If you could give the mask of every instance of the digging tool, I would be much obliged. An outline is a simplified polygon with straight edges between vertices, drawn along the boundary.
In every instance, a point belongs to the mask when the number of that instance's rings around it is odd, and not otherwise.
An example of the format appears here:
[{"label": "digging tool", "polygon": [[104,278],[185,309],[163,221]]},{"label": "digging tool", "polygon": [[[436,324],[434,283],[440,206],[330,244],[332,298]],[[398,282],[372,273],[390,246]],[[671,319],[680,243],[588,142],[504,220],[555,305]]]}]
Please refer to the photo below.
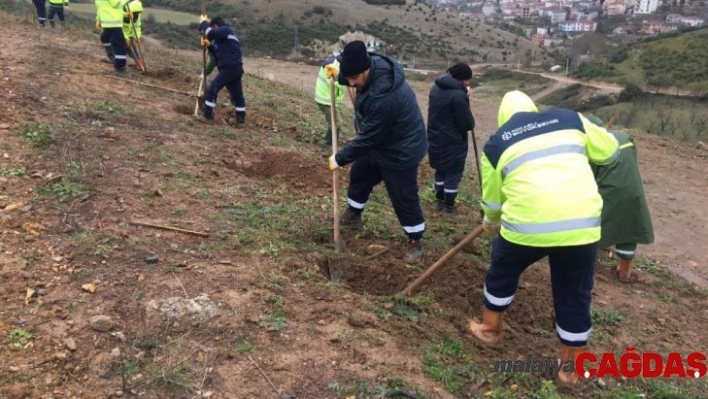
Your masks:
[{"label": "digging tool", "polygon": [[[336,168],[333,172],[333,212],[334,224],[333,228],[334,232],[334,246],[335,252],[339,252],[340,246],[340,226],[338,191],[338,172]],[[336,109],[335,86],[335,78],[331,76],[330,85],[330,109],[331,115],[332,153],[336,155],[337,151],[338,137],[336,122]]]},{"label": "digging tool", "polygon": [[445,254],[434,264],[403,290],[403,293],[410,296],[414,290],[415,290],[438,269],[468,244],[481,235],[483,231],[483,227],[479,226]]},{"label": "digging tool", "polygon": [[[141,51],[140,41],[138,37],[134,22],[132,16],[130,19],[130,27],[134,37],[130,39],[130,46],[133,53],[135,57],[135,61],[138,67],[138,69],[144,73],[146,69],[142,55],[142,49]],[[129,3],[125,5],[128,14],[132,15],[130,8]]]},{"label": "digging tool", "polygon": [[200,98],[202,94],[202,88],[205,81],[205,76],[203,73],[200,77],[198,89],[197,93],[195,106],[194,113],[195,116],[198,115]]},{"label": "digging tool", "polygon": [[[473,149],[475,154],[475,158],[476,166],[478,176],[479,194],[481,200],[483,193],[482,187],[481,168],[479,154],[474,129],[472,129],[471,134],[473,145]],[[484,215],[484,211],[480,209],[480,215],[483,219]]]},{"label": "digging tool", "polygon": [[356,118],[356,89],[353,88],[348,86],[347,88],[347,92],[348,94],[354,110],[354,124],[355,134],[359,132],[359,127],[358,122]]},{"label": "digging tool", "polygon": [[[206,73],[207,51],[207,47],[202,45],[202,62],[203,60],[202,69],[202,73],[200,79],[195,106],[194,116],[198,115],[200,98],[202,94],[202,89],[206,81]],[[201,0],[201,15],[206,15],[206,0]]]}]

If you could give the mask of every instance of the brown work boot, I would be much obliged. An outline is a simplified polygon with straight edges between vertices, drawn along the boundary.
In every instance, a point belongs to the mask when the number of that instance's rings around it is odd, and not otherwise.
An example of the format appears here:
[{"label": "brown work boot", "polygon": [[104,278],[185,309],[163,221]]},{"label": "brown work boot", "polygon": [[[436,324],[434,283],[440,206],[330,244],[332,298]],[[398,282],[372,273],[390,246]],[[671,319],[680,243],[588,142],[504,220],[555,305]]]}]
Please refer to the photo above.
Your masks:
[{"label": "brown work boot", "polygon": [[618,265],[616,269],[616,273],[620,281],[624,283],[628,283],[631,281],[632,269],[632,260],[620,258]]},{"label": "brown work boot", "polygon": [[470,321],[469,325],[469,329],[476,338],[483,344],[487,346],[494,347],[498,345],[502,338],[502,329],[504,317],[504,313],[494,312],[485,308],[483,309],[482,323],[479,323],[474,320]]},{"label": "brown work boot", "polygon": [[417,263],[421,261],[423,254],[423,250],[421,240],[409,240],[408,247],[405,256],[405,263]]},{"label": "brown work boot", "polygon": [[577,384],[579,377],[574,370],[570,372],[564,372],[562,369],[563,364],[568,361],[572,361],[575,363],[578,355],[586,351],[587,346],[577,347],[571,347],[560,343],[560,353],[559,364],[561,365],[561,369],[559,370],[557,378],[559,383],[566,386],[573,387]]}]

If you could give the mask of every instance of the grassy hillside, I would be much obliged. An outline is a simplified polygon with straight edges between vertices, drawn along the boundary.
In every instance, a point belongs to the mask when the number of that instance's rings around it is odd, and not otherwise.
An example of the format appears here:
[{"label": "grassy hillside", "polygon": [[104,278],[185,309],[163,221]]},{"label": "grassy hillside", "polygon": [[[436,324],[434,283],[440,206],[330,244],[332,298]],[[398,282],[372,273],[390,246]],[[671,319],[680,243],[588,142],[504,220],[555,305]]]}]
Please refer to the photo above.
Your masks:
[{"label": "grassy hillside", "polygon": [[[578,390],[563,393],[554,386],[552,374],[492,372],[495,361],[525,358],[554,359],[558,350],[547,265],[537,265],[525,273],[504,327],[504,344],[493,351],[478,345],[466,329],[469,318],[478,317],[492,236],[486,235],[451,259],[410,298],[399,292],[479,223],[477,186],[473,167],[466,171],[459,198],[467,219],[457,223],[436,212],[431,169],[424,161],[420,168],[421,196],[427,220],[425,264],[403,265],[404,237],[382,186],[373,191],[360,231],[343,231],[341,253],[332,250],[332,173],[325,168],[329,149],[317,146],[325,125],[309,90],[302,91],[248,74],[243,79],[248,102],[247,125],[240,130],[222,123],[199,125],[189,120],[196,100],[183,92],[195,88],[200,53],[149,47],[149,73],[133,75],[132,83],[114,79],[111,67],[101,63],[96,31],[76,28],[39,30],[29,21],[0,12],[0,30],[6,46],[0,51],[4,108],[0,126],[0,208],[0,398],[75,397],[85,399],[116,397],[173,398],[392,398],[399,389],[421,399],[699,398],[708,395],[707,379],[611,379],[586,381]],[[614,280],[614,260],[602,258],[597,270],[592,313],[595,328],[589,345],[595,353],[623,352],[625,347],[656,353],[706,351],[703,328],[708,322],[708,313],[700,311],[708,293],[673,274],[660,263],[645,257],[637,258],[638,279],[629,286]],[[680,168],[648,188],[683,183],[695,152],[683,148]],[[692,227],[671,210],[703,209],[705,204],[688,205],[680,198],[665,210],[682,230]],[[175,231],[135,226],[135,220],[183,230]],[[347,172],[340,171],[340,199],[346,195]],[[217,121],[228,116],[229,107],[217,107]],[[645,136],[645,148],[659,147],[654,137]],[[698,178],[682,192],[702,189]],[[479,112],[480,121],[495,116]]]},{"label": "grassy hillside", "polygon": [[583,65],[578,71],[578,76],[589,79],[602,79],[623,84],[636,84],[651,90],[677,88],[702,93],[708,92],[708,52],[704,51],[708,43],[708,27],[694,30],[673,32],[668,34],[650,38],[620,49],[609,57],[607,61]]},{"label": "grassy hillside", "polygon": [[[366,36],[368,40],[376,40],[384,43],[380,51],[425,68],[442,68],[455,61],[502,63],[530,62],[531,58],[539,65],[551,61],[545,50],[512,33],[460,17],[456,14],[422,2],[408,5],[374,4],[360,0],[318,0],[303,2],[283,0],[270,0],[263,2],[224,0],[208,2],[207,11],[210,16],[220,15],[230,20],[242,39],[246,54],[270,56],[280,58],[323,57],[334,49],[340,49],[345,42]],[[184,0],[144,0],[144,6],[156,9],[151,12],[155,22],[171,22],[167,25],[152,23],[146,25],[145,32],[174,47],[197,46],[196,42],[184,39],[195,34],[195,20],[200,11],[200,3]],[[74,9],[85,15],[92,4],[76,4]],[[174,12],[187,13],[180,16]]]}]

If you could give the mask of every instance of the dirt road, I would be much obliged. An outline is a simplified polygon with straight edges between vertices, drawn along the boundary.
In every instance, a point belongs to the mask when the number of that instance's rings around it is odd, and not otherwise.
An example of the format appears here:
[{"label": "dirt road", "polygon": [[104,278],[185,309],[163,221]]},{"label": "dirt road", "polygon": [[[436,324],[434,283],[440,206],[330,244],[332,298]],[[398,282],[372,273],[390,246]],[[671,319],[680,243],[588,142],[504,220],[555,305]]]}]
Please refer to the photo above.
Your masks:
[{"label": "dirt road", "polygon": [[[648,246],[640,246],[639,254],[653,258],[671,267],[679,274],[691,281],[708,287],[708,249],[705,245],[708,240],[708,215],[705,211],[708,201],[708,163],[705,152],[672,142],[660,137],[639,133],[635,137],[639,151],[639,163],[645,182],[645,188],[652,214],[656,235],[656,243]],[[307,91],[315,90],[316,67],[264,59],[247,59],[246,70],[259,76],[266,77],[277,83],[289,85]],[[476,130],[480,147],[495,129],[496,105],[473,97],[471,103],[477,124]],[[420,106],[426,118],[428,100],[427,96],[431,82],[411,81],[411,85],[415,91]],[[540,75],[556,81],[555,87],[561,87],[578,81],[560,75],[540,73]],[[621,87],[609,84],[581,82],[587,85],[610,92],[619,92]],[[472,153],[469,160],[473,162]]]}]

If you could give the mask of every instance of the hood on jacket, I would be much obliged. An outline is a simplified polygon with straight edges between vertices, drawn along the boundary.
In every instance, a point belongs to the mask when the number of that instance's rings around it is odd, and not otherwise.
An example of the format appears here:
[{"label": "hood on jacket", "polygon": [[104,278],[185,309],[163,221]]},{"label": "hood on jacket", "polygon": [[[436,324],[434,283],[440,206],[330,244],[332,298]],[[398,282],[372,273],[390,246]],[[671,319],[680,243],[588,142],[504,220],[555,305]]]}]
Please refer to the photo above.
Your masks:
[{"label": "hood on jacket", "polygon": [[370,53],[371,58],[369,76],[366,84],[363,89],[364,92],[371,90],[374,97],[383,97],[396,90],[403,84],[405,75],[401,65],[388,57],[373,53]]},{"label": "hood on jacket", "polygon": [[519,112],[538,112],[538,110],[532,99],[522,92],[517,90],[514,90],[506,93],[501,101],[498,113],[498,126],[500,127],[510,120],[513,115]]},{"label": "hood on jacket", "polygon": [[435,79],[435,84],[442,89],[463,89],[465,88],[462,82],[454,78],[448,74],[442,74]]}]

